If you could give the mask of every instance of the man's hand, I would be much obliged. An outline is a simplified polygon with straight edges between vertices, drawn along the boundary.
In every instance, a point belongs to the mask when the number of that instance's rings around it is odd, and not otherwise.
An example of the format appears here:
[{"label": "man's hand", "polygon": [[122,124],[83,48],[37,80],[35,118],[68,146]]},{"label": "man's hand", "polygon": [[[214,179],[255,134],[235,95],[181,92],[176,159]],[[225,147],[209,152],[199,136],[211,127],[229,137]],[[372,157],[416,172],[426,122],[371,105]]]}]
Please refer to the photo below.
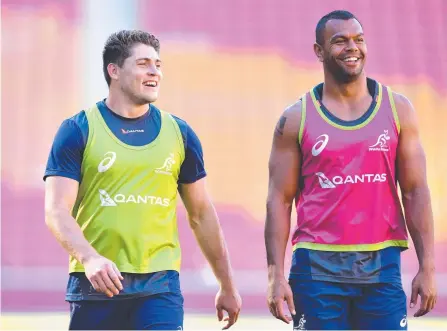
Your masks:
[{"label": "man's hand", "polygon": [[[217,312],[217,316],[219,321],[227,321],[227,324],[223,328],[223,330],[230,328],[233,324],[237,321],[241,307],[242,301],[240,296],[236,289],[234,289],[227,291],[221,288],[216,296],[215,303]],[[224,311],[228,312],[228,317],[224,318]]]},{"label": "man's hand", "polygon": [[435,281],[435,273],[433,269],[431,270],[420,270],[417,274],[413,280],[412,284],[412,288],[410,308],[412,308],[416,306],[418,299],[418,294],[421,298],[421,302],[419,310],[414,314],[414,317],[418,317],[423,316],[429,312],[433,309],[436,303],[437,299],[437,291]]},{"label": "man's hand", "polygon": [[109,297],[113,297],[113,295],[118,295],[123,288],[121,281],[124,279],[121,274],[117,267],[113,262],[109,260],[104,257],[98,255],[90,258],[84,263],[85,273],[90,282],[96,291],[101,292],[105,294]]},{"label": "man's hand", "polygon": [[287,302],[288,308],[291,314],[294,315],[296,314],[293,299],[293,295],[290,286],[287,282],[285,278],[275,278],[269,282],[268,288],[267,297],[268,304],[270,311],[274,317],[283,321],[288,324],[292,321],[292,317],[284,314],[283,303],[285,301]]}]

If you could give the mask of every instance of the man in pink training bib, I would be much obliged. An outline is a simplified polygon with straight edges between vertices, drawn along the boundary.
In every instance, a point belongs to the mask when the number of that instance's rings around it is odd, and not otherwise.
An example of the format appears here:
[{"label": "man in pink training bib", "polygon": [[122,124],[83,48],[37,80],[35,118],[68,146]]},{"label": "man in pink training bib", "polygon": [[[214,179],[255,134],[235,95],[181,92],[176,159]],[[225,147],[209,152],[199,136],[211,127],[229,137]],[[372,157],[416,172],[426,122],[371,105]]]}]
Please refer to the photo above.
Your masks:
[{"label": "man in pink training bib", "polygon": [[[269,276],[268,302],[271,314],[287,323],[293,320],[294,330],[328,329],[380,329],[407,330],[406,296],[402,288],[400,252],[408,248],[407,226],[414,243],[420,267],[412,284],[411,307],[421,298],[420,307],[413,316],[423,316],[433,309],[436,301],[436,288],[434,278],[434,234],[430,195],[426,177],[426,160],[419,136],[414,109],[406,98],[367,76],[363,69],[367,55],[366,41],[360,21],[351,13],[344,11],[334,11],[321,18],[316,28],[315,52],[324,69],[324,83],[319,84],[284,111],[276,127],[269,164],[269,186],[265,232]],[[288,282],[284,275],[284,257],[290,229],[290,217],[294,199],[298,218],[292,240],[294,256]],[[283,301],[287,302],[292,318],[284,314]],[[397,186],[399,182],[405,216],[401,208]]]}]

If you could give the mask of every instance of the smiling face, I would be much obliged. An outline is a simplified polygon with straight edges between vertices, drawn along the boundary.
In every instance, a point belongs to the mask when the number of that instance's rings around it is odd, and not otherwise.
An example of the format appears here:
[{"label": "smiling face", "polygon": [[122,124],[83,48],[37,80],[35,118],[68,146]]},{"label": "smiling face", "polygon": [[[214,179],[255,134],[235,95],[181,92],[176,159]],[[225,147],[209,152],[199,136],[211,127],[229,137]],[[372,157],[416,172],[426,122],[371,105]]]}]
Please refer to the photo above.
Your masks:
[{"label": "smiling face", "polygon": [[356,19],[341,20],[343,19],[333,19],[326,22],[326,24],[323,35],[323,45],[315,44],[314,49],[317,56],[323,64],[325,71],[332,75],[336,81],[344,83],[356,80],[363,72],[364,65],[366,61],[367,49],[362,27]]},{"label": "smiling face", "polygon": [[109,70],[113,85],[117,84],[122,92],[137,105],[142,105],[155,102],[158,98],[160,82],[162,78],[161,63],[158,52],[151,46],[146,44],[138,43],[131,48],[130,56],[125,59],[123,64],[120,68],[117,64],[109,64]]}]

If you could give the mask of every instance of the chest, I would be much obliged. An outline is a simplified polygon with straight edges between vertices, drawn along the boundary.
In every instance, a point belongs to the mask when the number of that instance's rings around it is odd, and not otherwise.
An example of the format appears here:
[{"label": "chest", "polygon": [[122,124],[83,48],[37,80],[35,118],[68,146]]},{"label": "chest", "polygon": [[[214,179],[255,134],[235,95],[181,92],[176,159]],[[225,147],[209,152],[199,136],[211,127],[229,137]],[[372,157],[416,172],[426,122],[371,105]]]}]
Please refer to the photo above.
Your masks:
[{"label": "chest", "polygon": [[159,133],[158,137],[150,143],[142,146],[133,146],[125,143],[119,139],[111,132],[102,126],[97,124],[92,126],[92,130],[84,153],[82,168],[82,173],[83,179],[90,179],[111,181],[116,182],[134,180],[138,182],[146,182],[158,179],[163,179],[170,178],[177,179],[179,174],[182,161],[182,152],[176,132],[168,126],[162,128]]},{"label": "chest", "polygon": [[[178,137],[177,132],[168,117],[161,127],[156,138],[151,140],[151,142],[141,145],[132,145],[128,144],[117,136],[102,119],[97,112],[88,113],[90,131],[83,158],[82,171],[83,180],[87,179],[112,181],[118,183],[124,181],[134,180],[139,182],[170,177],[177,179],[179,174],[184,153]],[[143,132],[137,133],[142,136],[146,136],[149,133]]]},{"label": "chest", "polygon": [[308,162],[341,163],[349,163],[354,160],[373,162],[379,162],[385,158],[389,160],[394,159],[398,141],[398,136],[391,123],[385,123],[368,125],[359,129],[341,129],[330,126],[318,128],[309,128],[306,132],[301,146],[303,158]]},{"label": "chest", "polygon": [[149,149],[143,150],[128,150],[115,146],[93,146],[87,152],[84,158],[83,165],[83,175],[98,175],[116,178],[117,179],[130,176],[153,176],[157,175],[168,176],[178,176],[181,161],[177,146],[168,144],[164,144],[164,146],[155,146]]},{"label": "chest", "polygon": [[338,118],[344,121],[353,121],[359,118],[365,114],[369,109],[373,100],[372,96],[368,94],[360,100],[353,102],[349,104],[341,103],[331,99],[325,99],[321,101],[325,106],[326,108],[331,109],[331,112]]}]

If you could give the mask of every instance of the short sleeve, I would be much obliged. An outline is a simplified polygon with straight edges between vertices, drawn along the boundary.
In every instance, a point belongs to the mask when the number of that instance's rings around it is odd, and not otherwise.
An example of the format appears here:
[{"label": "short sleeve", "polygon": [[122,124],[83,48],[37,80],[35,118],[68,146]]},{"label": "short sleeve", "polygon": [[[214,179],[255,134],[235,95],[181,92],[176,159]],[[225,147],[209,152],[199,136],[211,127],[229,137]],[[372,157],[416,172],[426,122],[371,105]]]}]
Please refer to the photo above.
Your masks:
[{"label": "short sleeve", "polygon": [[85,148],[85,140],[77,123],[72,119],[68,119],[63,121],[56,134],[50,151],[45,172],[43,179],[46,180],[47,177],[52,176],[58,176],[70,178],[80,182],[81,178],[81,168],[84,150]]},{"label": "short sleeve", "polygon": [[205,177],[206,177],[206,173],[204,163],[203,151],[201,143],[197,135],[189,125],[184,121],[174,116],[174,117],[178,124],[182,135],[185,147],[185,158],[182,164],[180,171],[178,182],[180,184],[188,184],[193,183]]}]

